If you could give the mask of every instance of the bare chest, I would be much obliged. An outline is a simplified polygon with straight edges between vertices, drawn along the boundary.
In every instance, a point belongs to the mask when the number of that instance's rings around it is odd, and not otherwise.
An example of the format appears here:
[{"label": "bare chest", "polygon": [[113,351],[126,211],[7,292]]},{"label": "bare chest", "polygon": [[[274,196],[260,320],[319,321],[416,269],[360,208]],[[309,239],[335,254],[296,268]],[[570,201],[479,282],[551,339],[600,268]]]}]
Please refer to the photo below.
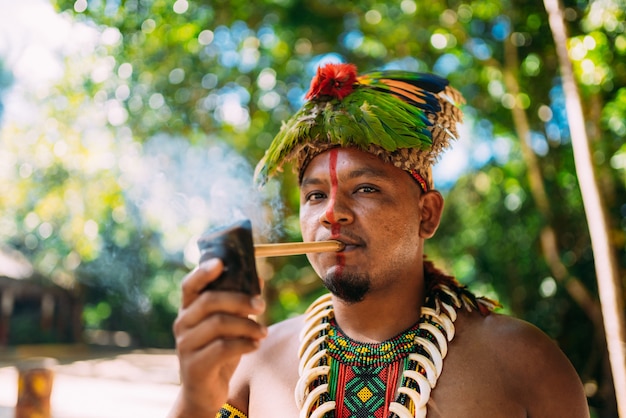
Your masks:
[{"label": "bare chest", "polygon": [[[464,351],[461,343],[452,344],[445,360],[442,374],[439,378],[428,403],[428,418],[467,417],[527,417],[524,409],[516,402],[517,396],[511,391],[507,376],[489,356],[471,352]],[[250,387],[249,418],[293,418],[299,414],[294,398],[294,390],[298,379],[297,370],[297,355],[294,347],[285,347],[281,350],[276,350],[257,364]]]}]

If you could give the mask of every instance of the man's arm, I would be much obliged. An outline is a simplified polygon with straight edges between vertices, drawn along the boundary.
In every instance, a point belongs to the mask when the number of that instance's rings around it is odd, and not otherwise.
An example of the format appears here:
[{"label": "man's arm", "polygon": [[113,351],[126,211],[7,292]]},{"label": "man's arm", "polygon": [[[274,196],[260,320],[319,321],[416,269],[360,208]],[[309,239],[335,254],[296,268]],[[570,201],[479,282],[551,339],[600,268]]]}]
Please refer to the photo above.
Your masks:
[{"label": "man's arm", "polygon": [[248,317],[252,315],[259,315],[264,309],[264,301],[259,297],[251,297],[242,293],[215,291],[202,291],[208,283],[217,278],[222,273],[223,265],[218,259],[208,261],[185,278],[182,285],[182,304],[173,328],[176,339],[177,353],[180,365],[181,391],[169,415],[170,418],[179,417],[214,417],[229,397],[229,384],[242,355],[257,349],[260,341],[267,333],[266,328]]}]

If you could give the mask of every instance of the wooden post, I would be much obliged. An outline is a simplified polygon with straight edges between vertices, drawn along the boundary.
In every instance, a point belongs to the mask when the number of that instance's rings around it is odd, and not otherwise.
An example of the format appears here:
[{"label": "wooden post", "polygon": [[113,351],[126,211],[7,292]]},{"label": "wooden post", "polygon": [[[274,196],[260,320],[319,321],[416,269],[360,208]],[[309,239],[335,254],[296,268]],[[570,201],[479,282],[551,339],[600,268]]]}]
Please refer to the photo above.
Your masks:
[{"label": "wooden post", "polygon": [[10,320],[14,305],[14,296],[13,292],[11,288],[5,288],[0,294],[0,347],[6,346],[8,345],[9,335]]},{"label": "wooden post", "polygon": [[57,363],[56,359],[44,357],[26,359],[17,363],[18,375],[18,397],[15,412],[15,418],[51,418],[50,404],[54,375],[54,368]]}]

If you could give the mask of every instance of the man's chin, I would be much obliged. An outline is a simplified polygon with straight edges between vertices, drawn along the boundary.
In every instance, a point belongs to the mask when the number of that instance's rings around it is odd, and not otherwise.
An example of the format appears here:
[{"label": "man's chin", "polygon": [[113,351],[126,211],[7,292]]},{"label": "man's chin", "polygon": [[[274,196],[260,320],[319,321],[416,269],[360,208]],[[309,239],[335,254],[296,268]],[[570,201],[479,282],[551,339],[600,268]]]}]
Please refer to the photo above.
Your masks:
[{"label": "man's chin", "polygon": [[326,288],[333,294],[347,303],[354,303],[362,301],[370,288],[370,280],[368,275],[364,274],[357,274],[348,272],[342,269],[332,269],[332,267],[324,277],[323,275],[323,282]]}]

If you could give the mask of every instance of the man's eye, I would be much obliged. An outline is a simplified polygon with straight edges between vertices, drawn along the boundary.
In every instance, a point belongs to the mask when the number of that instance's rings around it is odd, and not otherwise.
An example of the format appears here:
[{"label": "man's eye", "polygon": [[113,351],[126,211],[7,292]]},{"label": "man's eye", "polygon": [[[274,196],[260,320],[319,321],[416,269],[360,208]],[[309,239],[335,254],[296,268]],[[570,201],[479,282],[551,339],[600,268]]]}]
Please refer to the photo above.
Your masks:
[{"label": "man's eye", "polygon": [[313,201],[320,200],[326,197],[326,196],[324,193],[320,192],[313,192],[306,195],[306,200],[309,201]]},{"label": "man's eye", "polygon": [[356,191],[356,192],[361,193],[374,193],[378,191],[377,189],[371,186],[360,186]]}]

